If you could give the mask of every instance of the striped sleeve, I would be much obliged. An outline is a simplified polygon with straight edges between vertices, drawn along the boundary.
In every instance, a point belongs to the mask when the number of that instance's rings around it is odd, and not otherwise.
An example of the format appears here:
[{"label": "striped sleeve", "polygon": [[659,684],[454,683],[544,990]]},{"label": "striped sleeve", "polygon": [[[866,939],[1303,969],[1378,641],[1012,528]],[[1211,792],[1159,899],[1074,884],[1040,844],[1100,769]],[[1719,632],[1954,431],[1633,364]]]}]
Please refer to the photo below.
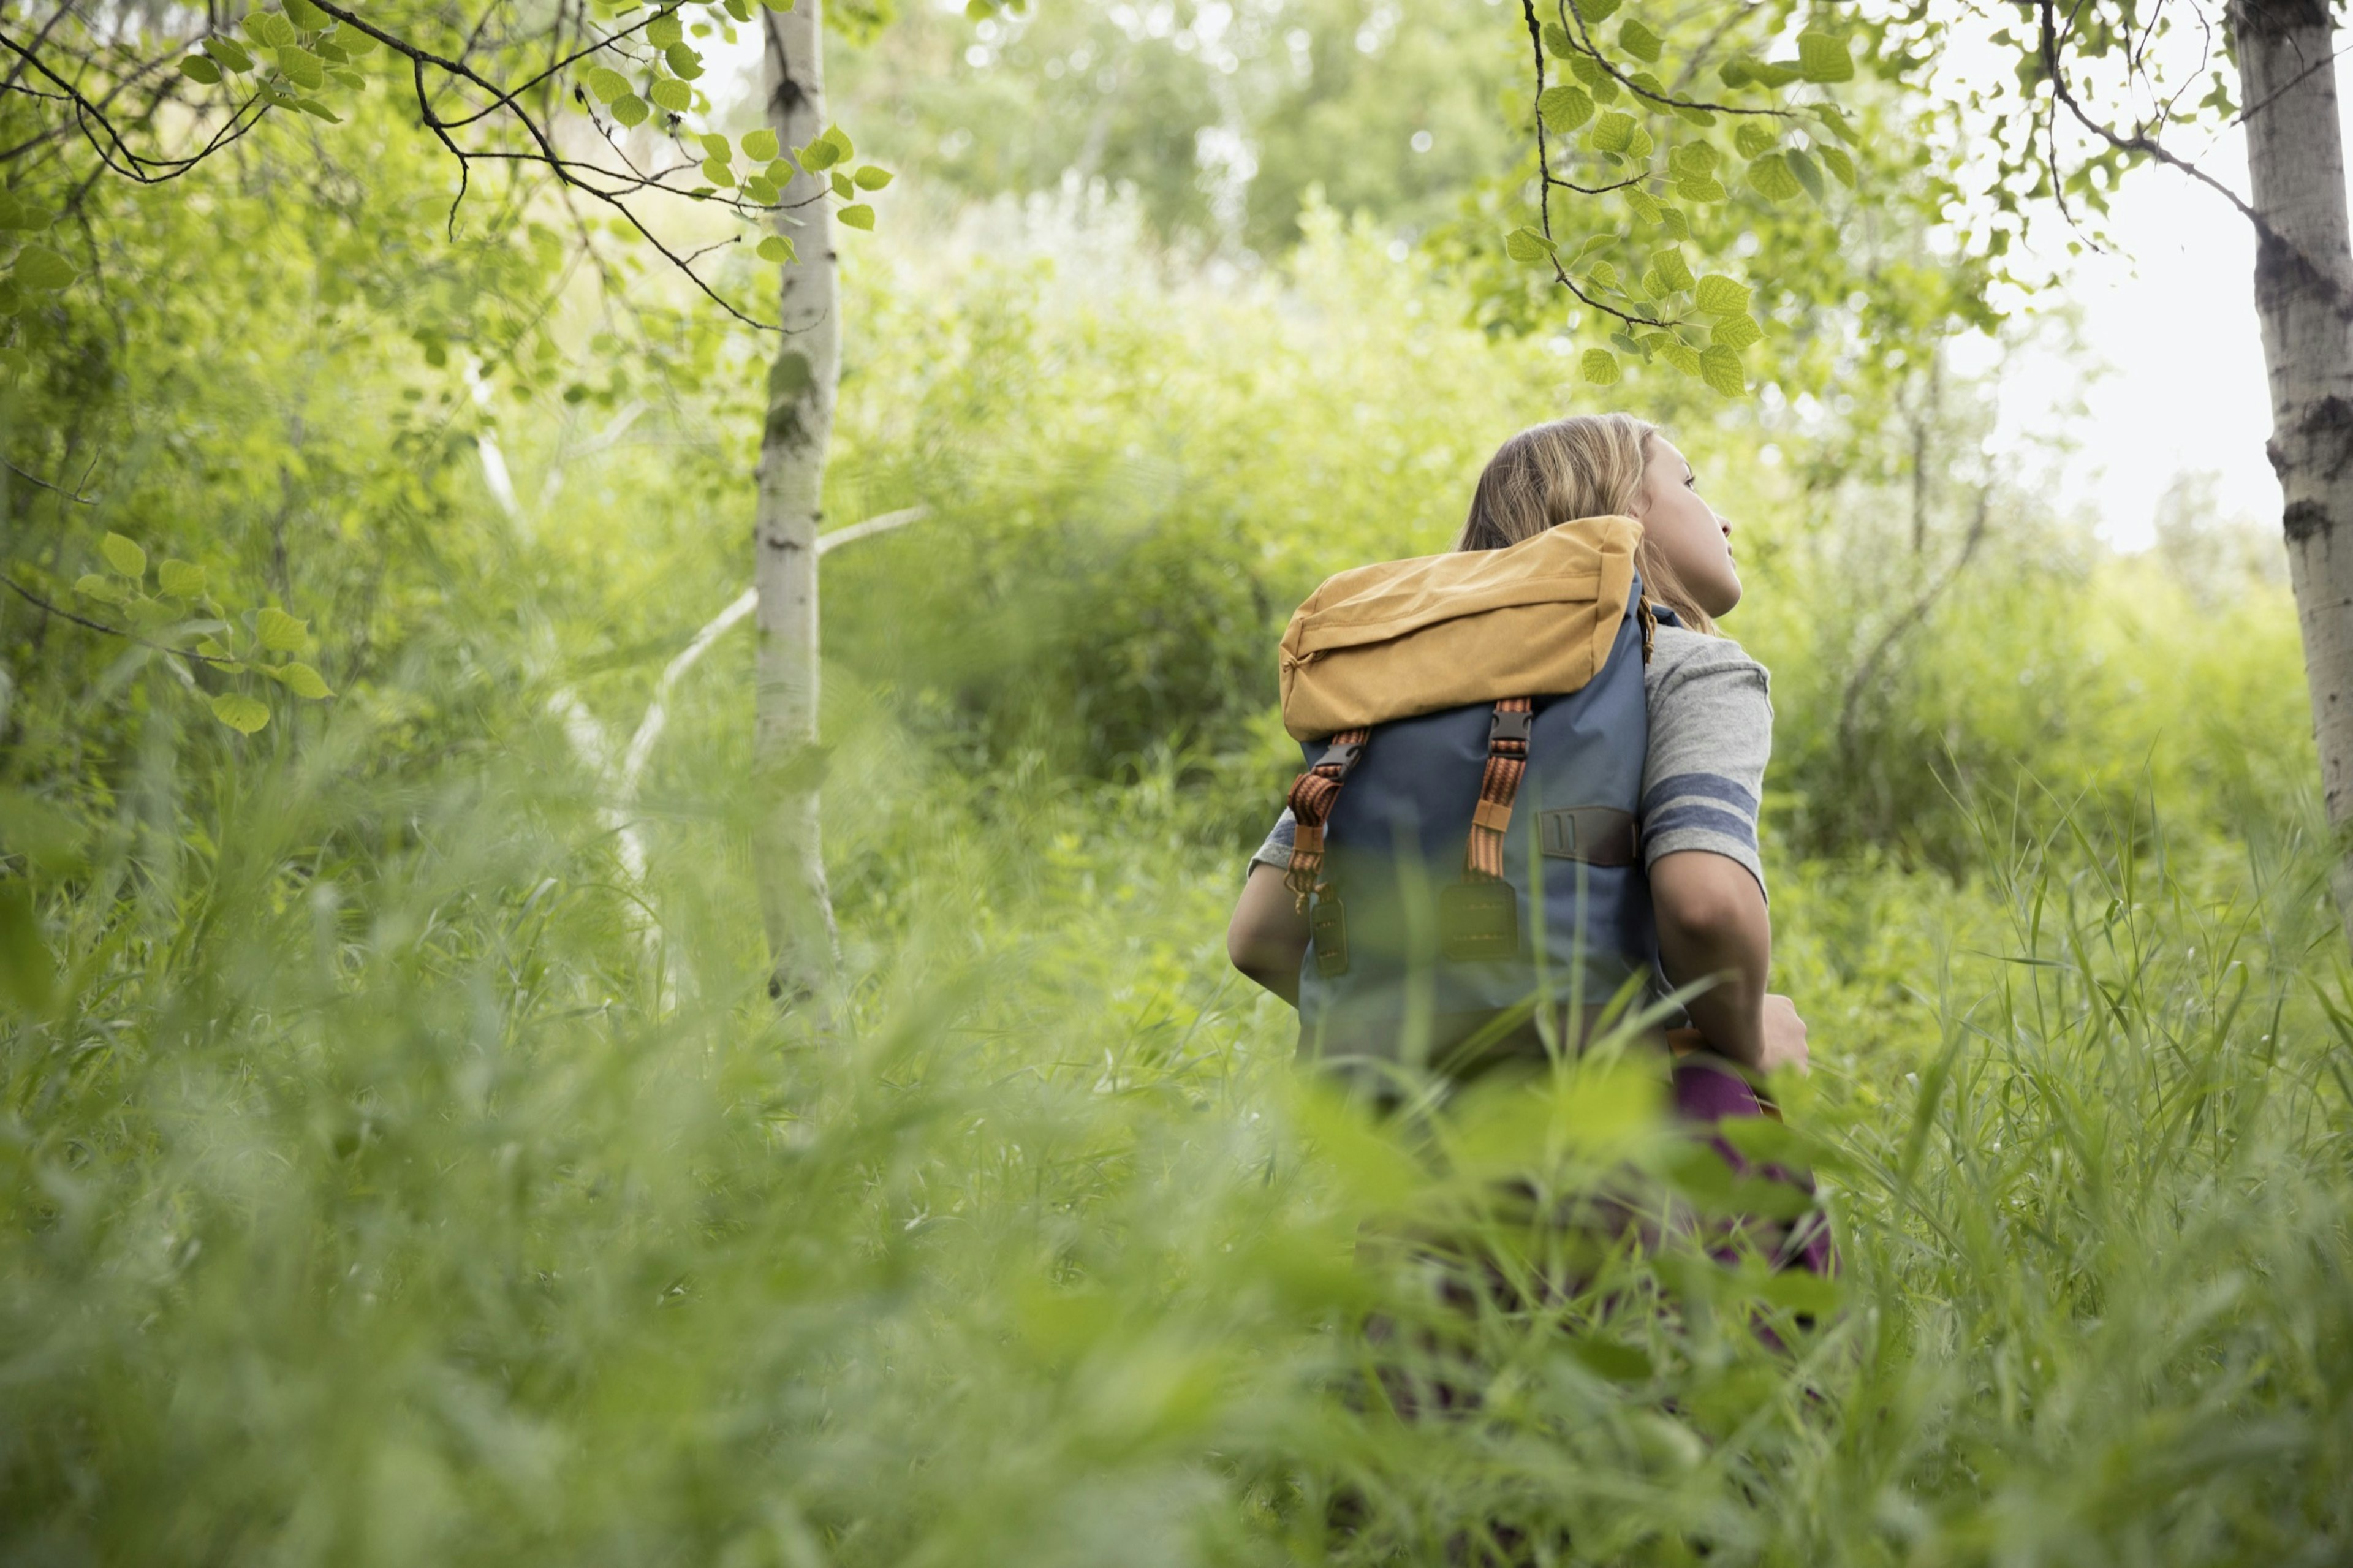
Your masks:
[{"label": "striped sleeve", "polygon": [[1295,837],[1296,826],[1293,813],[1286,805],[1261,846],[1251,858],[1250,868],[1261,864],[1271,865],[1279,868],[1288,868]]},{"label": "striped sleeve", "polygon": [[1757,832],[1763,779],[1770,751],[1772,716],[1767,673],[1731,640],[1662,627],[1648,679],[1649,736],[1641,807],[1642,849],[1646,867],[1667,854],[1694,849],[1717,853],[1740,862],[1765,887]]}]

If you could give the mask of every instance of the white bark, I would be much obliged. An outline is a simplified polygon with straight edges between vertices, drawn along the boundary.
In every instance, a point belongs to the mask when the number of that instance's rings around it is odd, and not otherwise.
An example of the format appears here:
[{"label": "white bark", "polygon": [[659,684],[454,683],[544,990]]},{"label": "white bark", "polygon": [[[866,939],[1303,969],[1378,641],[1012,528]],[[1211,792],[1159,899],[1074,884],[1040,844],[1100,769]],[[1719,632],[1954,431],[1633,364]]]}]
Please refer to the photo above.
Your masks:
[{"label": "white bark", "polygon": [[[837,963],[837,939],[824,869],[819,811],[818,543],[825,461],[835,412],[840,346],[836,262],[825,182],[798,172],[783,193],[786,229],[798,254],[781,269],[780,320],[786,334],[771,371],[758,475],[754,574],[758,631],[755,765],[760,791],[754,849],[764,918],[775,964],[773,991],[782,998],[816,1000],[822,1015],[829,1001]],[[806,147],[826,130],[822,79],[822,0],[798,0],[790,12],[764,11],[766,121],[787,149]]]},{"label": "white bark", "polygon": [[2284,493],[2283,525],[2302,634],[2327,818],[2337,840],[2332,883],[2349,935],[2353,933],[2353,877],[2346,853],[2353,830],[2353,264],[2328,0],[2233,0],[2230,13],[2246,106],[2252,206],[2268,232],[2259,235],[2255,295],[2269,376],[2275,430],[2266,447]]}]

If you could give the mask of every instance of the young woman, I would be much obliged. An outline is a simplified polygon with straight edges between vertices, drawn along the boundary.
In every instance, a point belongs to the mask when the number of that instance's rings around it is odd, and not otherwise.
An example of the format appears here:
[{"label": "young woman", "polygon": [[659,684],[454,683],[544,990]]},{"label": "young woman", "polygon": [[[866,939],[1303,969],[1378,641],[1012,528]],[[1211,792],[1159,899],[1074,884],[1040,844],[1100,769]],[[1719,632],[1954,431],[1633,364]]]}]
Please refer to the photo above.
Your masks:
[{"label": "young woman", "polygon": [[[1788,998],[1767,993],[1771,934],[1756,826],[1772,725],[1767,671],[1714,626],[1743,595],[1730,549],[1731,526],[1701,498],[1691,465],[1656,426],[1625,414],[1567,417],[1524,431],[1503,445],[1482,475],[1456,550],[1502,549],[1574,519],[1618,513],[1644,525],[1636,562],[1646,600],[1674,616],[1658,627],[1644,681],[1650,730],[1641,793],[1641,843],[1654,906],[1661,967],[1673,984],[1715,981],[1686,1006],[1698,1046],[1755,1070],[1807,1067],[1806,1027]],[[1296,1005],[1299,969],[1308,943],[1307,923],[1284,879],[1294,826],[1287,810],[1254,858],[1229,931],[1229,959],[1248,977]],[[1678,1074],[1678,1099],[1697,1114],[1710,1114],[1708,1084],[1687,1087]]]}]

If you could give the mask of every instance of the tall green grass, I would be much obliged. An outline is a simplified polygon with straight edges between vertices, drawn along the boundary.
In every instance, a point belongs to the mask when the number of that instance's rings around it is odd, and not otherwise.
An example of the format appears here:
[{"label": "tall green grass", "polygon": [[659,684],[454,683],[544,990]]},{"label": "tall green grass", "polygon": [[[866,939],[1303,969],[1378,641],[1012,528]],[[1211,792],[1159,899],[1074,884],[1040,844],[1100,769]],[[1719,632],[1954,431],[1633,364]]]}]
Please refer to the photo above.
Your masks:
[{"label": "tall green grass", "polygon": [[[1293,1076],[1282,1012],[1220,976],[1216,933],[1235,868],[1199,843],[1181,791],[1051,784],[984,793],[952,776],[901,784],[880,843],[901,896],[864,906],[853,1021],[827,1040],[767,1010],[726,797],[703,801],[709,847],[642,891],[622,886],[595,803],[548,754],[460,759],[390,785],[360,775],[367,719],[351,712],[316,738],[172,800],[179,842],[101,842],[86,875],[117,897],[47,896],[40,926],[61,978],[47,1005],[8,1015],[0,1483],[10,1554],[26,1561],[961,1563],[1452,1562],[2322,1562],[2344,1546],[2353,1349],[2344,973],[2306,856],[2250,865],[2226,897],[2182,874],[2146,821],[1988,844],[1997,875],[1907,915],[1938,955],[1896,1037],[1859,1051],[1820,1028],[1816,1079],[1789,1088],[1789,1144],[1820,1172],[1846,1271],[1819,1292],[1680,1246],[1612,1258],[1566,1296],[1468,1310],[1433,1306],[1428,1266],[1359,1251],[1359,1232],[1451,1212],[1501,1173],[1586,1187],[1628,1162],[1672,1173],[1678,1159],[1622,1076],[1586,1063],[1402,1127],[1373,1122]],[[1493,1218],[1470,1244],[1506,1271],[1540,1263],[1544,1242]],[[1467,1396],[1454,1414],[1405,1418],[1391,1399],[1417,1378]]]}]

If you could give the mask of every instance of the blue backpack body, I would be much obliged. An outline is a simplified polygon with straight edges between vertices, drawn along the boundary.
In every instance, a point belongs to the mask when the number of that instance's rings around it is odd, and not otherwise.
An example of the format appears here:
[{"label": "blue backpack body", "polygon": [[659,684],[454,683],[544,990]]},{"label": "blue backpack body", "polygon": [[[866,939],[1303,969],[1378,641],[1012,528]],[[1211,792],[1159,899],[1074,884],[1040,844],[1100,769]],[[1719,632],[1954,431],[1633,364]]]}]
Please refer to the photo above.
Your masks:
[{"label": "blue backpack body", "polygon": [[[1592,680],[1573,694],[1534,698],[1528,719],[1501,717],[1493,703],[1459,707],[1377,725],[1353,755],[1325,824],[1320,886],[1309,903],[1311,939],[1302,967],[1299,997],[1302,1053],[1329,1063],[1376,1061],[1454,1068],[1465,1041],[1514,1055],[1538,1048],[1535,1027],[1501,1017],[1544,997],[1560,1019],[1590,1018],[1633,978],[1656,971],[1656,938],[1648,882],[1639,853],[1637,816],[1648,738],[1640,582],[1605,660]],[[1465,877],[1466,852],[1494,736],[1509,728],[1526,734],[1526,763],[1503,837],[1501,884]],[[1311,770],[1335,750],[1326,740],[1303,745]]]}]

